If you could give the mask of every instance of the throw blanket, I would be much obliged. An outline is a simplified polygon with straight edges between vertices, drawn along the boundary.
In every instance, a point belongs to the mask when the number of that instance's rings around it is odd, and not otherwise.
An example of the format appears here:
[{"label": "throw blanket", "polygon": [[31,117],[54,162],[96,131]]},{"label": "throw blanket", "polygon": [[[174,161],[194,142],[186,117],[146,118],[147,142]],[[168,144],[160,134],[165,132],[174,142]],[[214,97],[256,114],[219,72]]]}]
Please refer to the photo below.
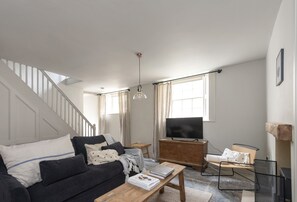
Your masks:
[{"label": "throw blanket", "polygon": [[[123,171],[126,176],[126,180],[129,176],[129,174],[132,170],[133,171],[137,173],[143,172],[142,171],[144,167],[143,155],[141,150],[136,148],[128,148],[130,149],[125,149],[125,154],[124,154],[119,157],[119,161],[122,163],[124,170],[125,171]],[[104,134],[105,139],[108,144],[112,144],[116,142],[113,137],[109,134]]]},{"label": "throw blanket", "polygon": [[119,161],[123,164],[124,170],[125,175],[128,176],[131,171],[138,173],[142,172],[142,171],[144,167],[142,151],[139,149],[125,149],[126,154],[121,155]]}]

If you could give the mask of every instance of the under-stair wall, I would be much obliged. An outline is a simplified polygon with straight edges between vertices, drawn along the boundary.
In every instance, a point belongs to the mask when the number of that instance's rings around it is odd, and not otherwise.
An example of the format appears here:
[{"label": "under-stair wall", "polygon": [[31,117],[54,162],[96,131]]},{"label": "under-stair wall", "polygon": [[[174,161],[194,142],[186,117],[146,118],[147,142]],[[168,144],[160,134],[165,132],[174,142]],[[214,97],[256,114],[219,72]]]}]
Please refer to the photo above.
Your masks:
[{"label": "under-stair wall", "polygon": [[[38,81],[34,81],[33,70],[30,77],[28,73],[24,74],[21,69],[20,74],[22,75],[17,75],[16,72],[11,69],[2,61],[0,61],[0,144],[9,145],[36,141],[38,140],[54,138],[68,134],[89,136],[94,135],[94,128],[93,128],[86,124],[85,117],[80,117],[81,112],[77,111],[68,98],[62,97],[59,93],[59,89],[54,85],[48,83],[51,81],[46,81],[48,86],[42,90],[36,88],[39,85],[45,85],[45,78],[42,78],[42,84]],[[54,101],[59,99],[59,102]]]}]

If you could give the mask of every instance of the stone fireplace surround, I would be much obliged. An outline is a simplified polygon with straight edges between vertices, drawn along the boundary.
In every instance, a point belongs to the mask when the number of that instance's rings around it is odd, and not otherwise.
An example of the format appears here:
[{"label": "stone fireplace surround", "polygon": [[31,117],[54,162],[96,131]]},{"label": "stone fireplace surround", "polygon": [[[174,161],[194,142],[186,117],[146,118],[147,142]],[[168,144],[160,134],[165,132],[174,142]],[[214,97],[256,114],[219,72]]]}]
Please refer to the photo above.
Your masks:
[{"label": "stone fireplace surround", "polygon": [[282,167],[291,168],[291,151],[292,131],[292,125],[288,124],[267,122],[265,126],[266,131],[268,135],[272,135],[275,139],[275,159],[271,159],[277,161],[278,169]]}]

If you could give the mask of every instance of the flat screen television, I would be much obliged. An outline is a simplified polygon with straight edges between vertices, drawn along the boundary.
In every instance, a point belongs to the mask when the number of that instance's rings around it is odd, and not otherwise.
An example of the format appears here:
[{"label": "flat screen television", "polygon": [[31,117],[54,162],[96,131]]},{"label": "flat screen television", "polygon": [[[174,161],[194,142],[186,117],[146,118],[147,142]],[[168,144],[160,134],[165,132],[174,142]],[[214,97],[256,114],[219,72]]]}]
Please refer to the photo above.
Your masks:
[{"label": "flat screen television", "polygon": [[166,121],[166,136],[172,138],[184,138],[199,139],[203,139],[203,118],[201,117],[195,117],[191,118],[167,118]]}]

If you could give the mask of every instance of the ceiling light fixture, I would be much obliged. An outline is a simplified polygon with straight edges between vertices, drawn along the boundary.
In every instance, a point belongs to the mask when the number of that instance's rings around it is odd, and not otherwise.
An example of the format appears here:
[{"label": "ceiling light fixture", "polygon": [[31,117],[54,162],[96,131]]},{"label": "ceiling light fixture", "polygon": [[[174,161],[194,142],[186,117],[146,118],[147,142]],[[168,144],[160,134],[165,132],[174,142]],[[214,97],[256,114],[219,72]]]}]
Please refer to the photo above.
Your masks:
[{"label": "ceiling light fixture", "polygon": [[137,53],[136,54],[139,60],[139,85],[137,87],[137,91],[135,95],[133,96],[133,100],[136,100],[147,99],[147,97],[145,93],[143,93],[141,83],[140,85],[141,80],[140,71],[140,58],[142,57],[142,53],[139,52]]}]

